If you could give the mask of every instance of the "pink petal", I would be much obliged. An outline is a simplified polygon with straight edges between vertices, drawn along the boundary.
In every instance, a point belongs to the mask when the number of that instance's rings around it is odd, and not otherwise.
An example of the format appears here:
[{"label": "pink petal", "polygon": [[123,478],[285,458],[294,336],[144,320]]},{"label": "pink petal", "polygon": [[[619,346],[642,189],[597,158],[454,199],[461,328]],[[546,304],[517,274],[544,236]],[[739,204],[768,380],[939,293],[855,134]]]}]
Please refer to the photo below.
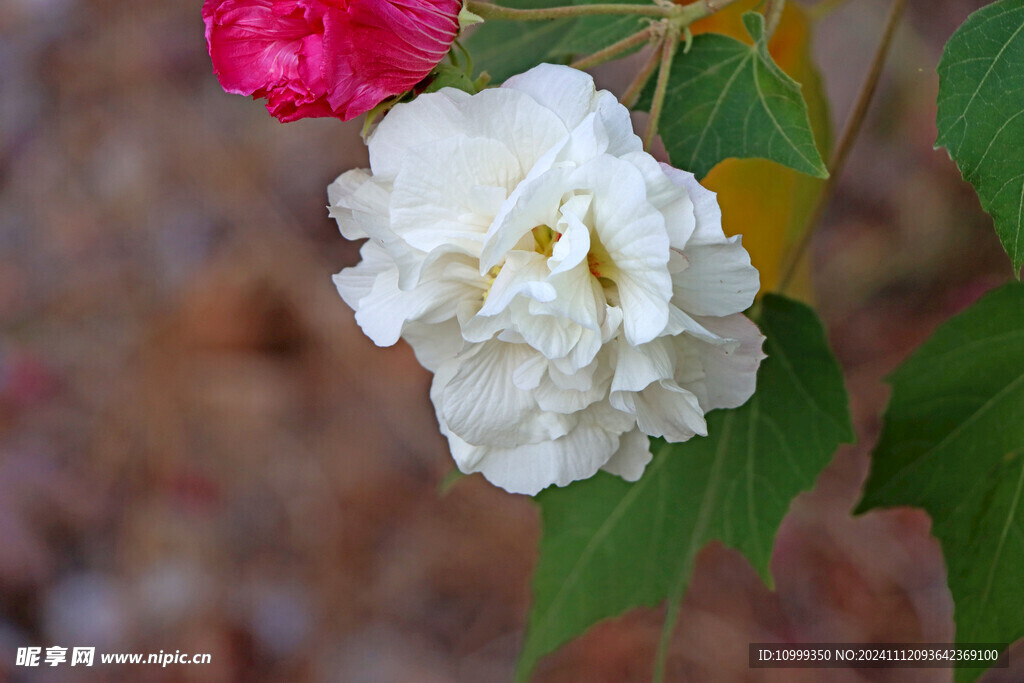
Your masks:
[{"label": "pink petal", "polygon": [[215,73],[226,92],[248,95],[277,86],[299,81],[299,57],[304,38],[312,31],[297,0],[206,0],[203,10],[208,46]]},{"label": "pink petal", "polygon": [[325,79],[329,85],[327,99],[343,118],[351,118],[371,108],[385,98],[409,90],[425,77],[445,56],[458,31],[457,17],[460,7],[458,0],[353,0],[345,12],[333,8],[324,15],[324,67]]},{"label": "pink petal", "polygon": [[266,98],[268,111],[283,122],[301,118],[333,116],[347,120],[367,111],[386,98],[407,91],[421,81],[446,54],[458,31],[459,0],[205,0],[203,11],[208,47],[214,70],[223,88],[228,92]]}]

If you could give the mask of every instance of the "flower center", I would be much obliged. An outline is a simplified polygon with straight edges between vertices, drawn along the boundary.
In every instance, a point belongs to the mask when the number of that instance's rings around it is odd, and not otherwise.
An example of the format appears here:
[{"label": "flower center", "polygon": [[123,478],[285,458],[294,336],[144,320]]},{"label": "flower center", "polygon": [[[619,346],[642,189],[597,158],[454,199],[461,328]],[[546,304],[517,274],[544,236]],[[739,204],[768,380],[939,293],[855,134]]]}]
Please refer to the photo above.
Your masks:
[{"label": "flower center", "polygon": [[487,284],[482,295],[482,300],[485,301],[489,295],[492,287],[501,269],[501,265],[498,265],[491,268],[486,275],[485,278]]},{"label": "flower center", "polygon": [[[607,249],[602,243],[596,230],[592,230],[590,234],[591,245],[587,257],[588,266],[591,273],[595,278],[602,279],[610,278],[614,267],[611,257]],[[610,283],[602,282],[602,286],[606,286]]]},{"label": "flower center", "polygon": [[534,239],[536,252],[548,257],[552,256],[555,243],[561,238],[561,234],[546,225],[540,225],[533,228],[532,232]]}]

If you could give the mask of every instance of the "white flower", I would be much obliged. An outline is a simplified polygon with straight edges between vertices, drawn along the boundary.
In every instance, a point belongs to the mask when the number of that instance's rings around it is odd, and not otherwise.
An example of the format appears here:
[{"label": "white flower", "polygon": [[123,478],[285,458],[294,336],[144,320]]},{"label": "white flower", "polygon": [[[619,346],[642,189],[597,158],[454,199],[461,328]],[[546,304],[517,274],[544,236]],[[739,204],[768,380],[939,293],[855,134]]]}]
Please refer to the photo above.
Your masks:
[{"label": "white flower", "polygon": [[533,494],[552,484],[563,486],[603,469],[633,481],[639,478],[651,458],[647,434],[678,442],[706,434],[705,411],[742,405],[753,393],[763,337],[742,314],[758,291],[758,276],[738,238],[725,238],[716,199],[689,174],[653,160],[633,133],[628,113],[608,91],[597,92],[589,75],[564,66],[542,65],[474,96],[449,88],[394,107],[368,140],[371,169],[345,172],[329,187],[330,210],[346,239],[370,238],[361,249],[362,262],[335,275],[335,284],[365,333],[381,347],[406,338],[424,366],[435,373],[431,393],[440,427],[462,472],[477,472],[511,492]]}]

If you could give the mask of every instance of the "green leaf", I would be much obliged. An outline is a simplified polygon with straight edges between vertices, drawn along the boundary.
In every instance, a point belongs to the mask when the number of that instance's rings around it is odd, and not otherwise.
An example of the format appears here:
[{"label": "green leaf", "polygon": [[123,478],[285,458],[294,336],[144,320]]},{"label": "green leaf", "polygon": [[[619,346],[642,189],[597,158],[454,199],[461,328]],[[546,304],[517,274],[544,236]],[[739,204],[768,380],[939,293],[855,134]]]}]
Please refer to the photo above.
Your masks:
[{"label": "green leaf", "polygon": [[993,217],[996,231],[1012,261],[1014,273],[1018,275],[1024,260],[1024,89],[1024,0],[1000,0],[972,14],[947,43],[938,70],[940,81],[937,122],[939,134],[935,145],[945,147],[967,181],[973,185],[985,210]]},{"label": "green leaf", "polygon": [[840,442],[853,440],[841,372],[828,347],[821,324],[810,308],[791,300],[771,295],[764,297],[759,323],[767,338],[756,394],[738,410],[712,412],[708,417],[709,436],[673,446],[657,442],[655,458],[639,482],[631,484],[605,473],[562,489],[547,489],[536,497],[542,509],[543,529],[539,562],[534,575],[534,598],[518,674],[525,681],[539,659],[599,621],[638,606],[653,606],[668,598],[670,608],[665,627],[666,636],[673,630],[676,610],[688,584],[697,550],[714,538],[742,551],[766,578],[774,536],[793,496],[810,487]]},{"label": "green leaf", "polygon": [[[890,378],[893,390],[880,441],[873,454],[872,469],[859,510],[863,511],[880,506],[907,505],[923,507],[933,518],[933,532],[943,545],[957,618],[958,642],[1009,642],[1024,635],[1024,483],[1024,284],[1013,283],[986,295],[969,309],[946,323]],[[965,681],[979,675],[963,669],[957,676]]]},{"label": "green leaf", "polygon": [[435,92],[446,87],[452,87],[473,94],[477,92],[474,82],[462,67],[444,63],[443,62],[436,67],[432,73],[432,79],[423,92]]},{"label": "green leaf", "polygon": [[[642,29],[651,23],[650,18],[633,15],[600,15],[579,18],[568,30],[557,47],[565,53],[583,55],[596,52]],[[577,0],[571,4],[593,4],[608,1],[606,0]],[[647,4],[650,0],[622,0],[622,2],[632,4]]]},{"label": "green leaf", "polygon": [[[768,159],[813,176],[827,177],[828,173],[817,149],[800,86],[776,65],[769,54],[764,34],[764,18],[755,11],[743,15],[743,21],[755,44],[749,45],[720,34],[702,34],[695,37],[690,52],[677,51],[672,66],[659,131],[673,165],[692,172],[702,179],[718,162],[730,157]],[[649,109],[654,87],[654,78],[649,84],[638,108]]]},{"label": "green leaf", "polygon": [[[571,29],[576,19],[565,19],[534,21],[520,21],[488,20],[476,27],[464,44],[473,57],[478,73],[486,71],[494,83],[500,83],[511,76],[525,71],[543,62],[564,63],[567,52],[559,44],[564,34]],[[570,4],[556,0],[503,0],[502,6],[520,9],[535,9]]]}]

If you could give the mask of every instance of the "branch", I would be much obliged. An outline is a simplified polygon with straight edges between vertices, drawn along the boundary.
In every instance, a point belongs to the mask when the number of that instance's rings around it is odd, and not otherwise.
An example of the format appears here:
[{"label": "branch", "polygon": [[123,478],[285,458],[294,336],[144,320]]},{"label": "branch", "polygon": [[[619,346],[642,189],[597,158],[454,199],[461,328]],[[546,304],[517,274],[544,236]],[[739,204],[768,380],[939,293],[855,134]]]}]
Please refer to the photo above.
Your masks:
[{"label": "branch", "polygon": [[519,9],[501,6],[479,0],[467,0],[466,9],[486,20],[543,20],[596,15],[631,15],[670,19],[677,27],[681,28],[717,12],[740,0],[707,0],[687,5],[665,4],[588,4],[532,9]]},{"label": "branch", "polygon": [[668,26],[661,47],[660,67],[650,110],[650,116],[644,138],[644,150],[648,151],[656,135],[667,89],[673,58],[679,43],[679,31],[675,26]]},{"label": "branch", "polygon": [[469,0],[466,4],[467,9],[486,20],[543,20],[594,15],[636,15],[663,18],[672,16],[678,13],[677,7],[664,7],[659,5],[633,4],[588,4],[535,9],[514,9],[476,0]]},{"label": "branch", "polygon": [[605,62],[634,47],[650,40],[653,35],[651,27],[647,27],[587,57],[578,60],[570,64],[571,67],[579,69],[587,69]]},{"label": "branch", "polygon": [[823,0],[808,9],[809,18],[813,21],[817,21],[822,19],[829,15],[842,5],[848,0]]},{"label": "branch", "polygon": [[800,263],[810,244],[814,230],[820,221],[853,145],[863,126],[868,109],[876,89],[901,16],[907,0],[894,0],[887,17],[882,36],[876,49],[872,62],[859,91],[856,102],[828,164],[829,176],[824,185],[813,210],[797,242],[785,259],[777,289],[778,293],[784,293],[791,284]]},{"label": "branch", "polygon": [[767,0],[768,3],[764,12],[766,24],[765,31],[765,40],[767,41],[775,32],[782,18],[785,7],[785,0]]}]

